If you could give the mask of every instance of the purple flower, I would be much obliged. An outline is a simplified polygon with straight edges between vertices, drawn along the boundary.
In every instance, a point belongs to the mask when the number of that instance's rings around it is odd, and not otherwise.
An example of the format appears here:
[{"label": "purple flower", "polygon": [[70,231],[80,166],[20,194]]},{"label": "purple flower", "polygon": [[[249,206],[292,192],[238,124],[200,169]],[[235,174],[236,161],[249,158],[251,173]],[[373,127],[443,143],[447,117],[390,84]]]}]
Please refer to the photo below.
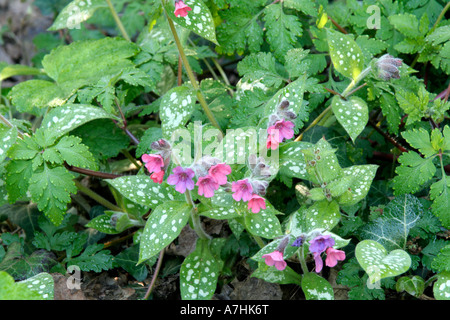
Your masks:
[{"label": "purple flower", "polygon": [[298,236],[300,237],[296,238],[296,241],[295,239],[291,246],[300,247],[302,246],[304,241],[304,237],[302,236]]},{"label": "purple flower", "polygon": [[249,182],[248,179],[244,179],[236,182],[236,181],[232,183],[232,189],[233,195],[232,195],[234,200],[239,201],[242,199],[245,202],[249,201],[252,197],[252,194],[253,190],[252,186]]},{"label": "purple flower", "polygon": [[177,166],[177,167],[173,169],[173,174],[169,175],[167,179],[167,183],[171,185],[175,185],[175,190],[181,193],[185,193],[186,189],[190,190],[194,189],[194,183],[193,179],[194,175],[195,175],[193,170],[189,168],[184,169],[180,166]]},{"label": "purple flower", "polygon": [[322,270],[323,266],[323,261],[321,257],[321,253],[314,253],[313,256],[314,256],[315,264],[315,272],[318,273]]},{"label": "purple flower", "polygon": [[335,246],[335,242],[333,238],[332,239],[330,235],[320,235],[309,241],[310,245],[309,249],[311,253],[315,254],[319,254],[323,252],[329,247]]},{"label": "purple flower", "polygon": [[196,185],[198,186],[198,194],[203,196],[207,198],[210,198],[214,196],[214,192],[219,188],[219,184],[217,182],[212,176],[208,175],[207,176],[199,177]]}]

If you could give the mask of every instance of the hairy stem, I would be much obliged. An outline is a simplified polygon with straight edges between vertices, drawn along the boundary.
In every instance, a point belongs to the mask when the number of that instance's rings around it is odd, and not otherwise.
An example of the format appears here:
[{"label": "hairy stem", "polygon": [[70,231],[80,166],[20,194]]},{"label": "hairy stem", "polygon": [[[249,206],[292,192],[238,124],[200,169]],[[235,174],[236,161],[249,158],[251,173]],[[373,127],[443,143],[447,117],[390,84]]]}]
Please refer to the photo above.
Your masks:
[{"label": "hairy stem", "polygon": [[115,21],[115,22],[119,29],[122,35],[127,41],[131,41],[131,40],[124,27],[111,1],[112,0],[105,0],[107,3],[111,13]]},{"label": "hairy stem", "polygon": [[81,168],[64,163],[64,166],[70,171],[86,175],[103,179],[114,179],[120,177],[122,176],[120,175],[110,173],[106,173],[92,170],[88,169]]},{"label": "hairy stem", "polygon": [[222,131],[218,123],[208,105],[202,93],[192,70],[185,54],[183,47],[179,38],[173,22],[171,18],[166,14],[168,22],[176,44],[181,58],[187,74],[191,83],[193,87],[196,92],[197,98],[205,113],[208,118],[214,127],[218,128],[222,133]]},{"label": "hairy stem", "polygon": [[165,251],[165,249],[164,249],[160,252],[158,260],[151,282],[143,299],[146,300],[148,299],[152,291],[158,275],[161,268],[164,255]]},{"label": "hairy stem", "polygon": [[74,181],[77,188],[77,189],[97,202],[107,208],[114,211],[123,212],[123,210],[119,207],[113,204],[107,200],[90,189],[81,184],[79,181],[75,180]]}]

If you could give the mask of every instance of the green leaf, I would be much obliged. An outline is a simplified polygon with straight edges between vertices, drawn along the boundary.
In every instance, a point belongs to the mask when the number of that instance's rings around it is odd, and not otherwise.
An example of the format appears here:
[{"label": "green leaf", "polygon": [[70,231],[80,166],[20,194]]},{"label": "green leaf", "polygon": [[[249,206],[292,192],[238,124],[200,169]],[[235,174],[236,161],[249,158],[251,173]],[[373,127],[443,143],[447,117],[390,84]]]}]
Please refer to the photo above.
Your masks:
[{"label": "green leaf", "polygon": [[244,212],[244,220],[246,229],[252,234],[265,238],[271,239],[282,234],[281,226],[279,221],[276,216],[277,212],[270,203],[266,199],[266,209],[261,209],[260,213],[253,213],[248,209],[246,204],[239,206],[241,211]]},{"label": "green leaf", "polygon": [[0,300],[43,300],[42,296],[36,291],[28,288],[27,283],[15,282],[13,277],[11,277],[8,273],[4,271],[0,271]]},{"label": "green leaf", "polygon": [[88,147],[83,144],[81,138],[74,136],[63,136],[59,141],[54,147],[59,153],[66,163],[74,166],[96,170],[98,166],[95,160]]},{"label": "green leaf", "polygon": [[14,145],[17,139],[17,136],[18,132],[16,127],[8,128],[4,126],[0,126],[0,162],[4,162],[2,161],[5,160],[8,150]]},{"label": "green leaf", "polygon": [[179,128],[183,128],[192,115],[196,101],[196,96],[194,91],[191,87],[185,86],[178,86],[166,92],[161,101],[160,108],[161,125],[164,138],[170,139],[175,130]]},{"label": "green leaf", "polygon": [[442,179],[434,183],[430,187],[430,197],[433,201],[432,206],[432,211],[434,215],[438,217],[443,227],[448,228],[450,227],[450,180],[447,175],[443,175]]},{"label": "green leaf", "polygon": [[308,176],[306,168],[307,166],[304,155],[302,151],[303,149],[310,148],[313,146],[311,143],[300,141],[296,142],[289,142],[284,144],[280,146],[279,151],[279,167],[280,173],[287,177],[293,177],[308,180]]},{"label": "green leaf", "polygon": [[374,240],[384,246],[387,250],[400,249],[405,249],[408,238],[409,232],[420,220],[424,213],[423,207],[418,198],[408,194],[397,197],[384,207],[382,216],[366,224],[360,229],[359,233],[362,239],[369,239]]},{"label": "green leaf", "polygon": [[12,160],[7,162],[6,169],[6,176],[5,180],[6,184],[6,188],[8,195],[8,199],[9,203],[15,203],[19,199],[26,196],[28,189],[29,185],[29,181],[33,173],[32,162],[27,160]]},{"label": "green leaf", "polygon": [[187,256],[182,265],[180,271],[180,286],[181,296],[183,300],[207,300],[211,299],[216,290],[219,274],[221,270],[221,261],[219,260],[213,255],[209,246],[209,241],[207,240],[198,239],[196,245],[195,250]]},{"label": "green leaf", "polygon": [[359,134],[363,131],[367,124],[369,115],[367,103],[362,99],[358,97],[354,96],[349,98],[348,100],[344,100],[337,96],[334,96],[331,103],[332,110],[338,121],[344,128],[350,136],[353,141],[355,141]]},{"label": "green leaf", "polygon": [[343,177],[352,177],[350,184],[348,186],[348,191],[344,192],[338,199],[338,204],[348,206],[355,205],[366,197],[369,191],[378,169],[378,165],[356,165],[351,167],[345,168],[343,170]]},{"label": "green leaf", "polygon": [[147,221],[143,232],[140,237],[140,244],[139,263],[143,262],[158,253],[178,237],[182,229],[186,224],[189,218],[192,207],[185,202],[181,201],[167,201],[157,207],[151,214]]},{"label": "green leaf", "polygon": [[113,213],[109,212],[95,217],[86,224],[86,227],[91,228],[92,228],[106,234],[116,234],[120,233],[112,222],[111,217]]},{"label": "green leaf", "polygon": [[368,275],[369,279],[372,284],[382,279],[399,275],[407,271],[410,267],[411,263],[411,259],[408,253],[401,249],[397,249],[389,252],[378,242],[371,240],[363,240],[357,244],[355,251],[355,255],[360,265]]},{"label": "green leaf", "polygon": [[42,300],[54,300],[54,281],[51,275],[47,273],[39,273],[32,277],[17,283],[22,284],[26,284],[27,288],[32,291],[37,292],[40,296]]},{"label": "green leaf", "polygon": [[408,193],[414,193],[420,190],[426,182],[430,180],[436,174],[436,168],[433,162],[433,158],[423,158],[417,153],[412,150],[401,155],[398,160],[401,165],[396,168],[396,175],[393,180],[394,188],[394,194],[397,195]]},{"label": "green leaf", "polygon": [[278,270],[272,266],[272,267],[268,266],[263,262],[259,262],[258,267],[251,275],[251,277],[255,277],[271,283],[286,284],[294,284],[301,285],[302,277],[296,272],[288,266],[283,270]]},{"label": "green leaf", "polygon": [[44,166],[33,173],[29,182],[29,189],[31,196],[31,200],[38,204],[38,209],[44,212],[49,219],[53,224],[58,225],[62,222],[67,209],[67,204],[71,202],[70,193],[76,194],[77,190],[73,181],[74,177],[69,171],[62,167],[58,167],[52,168],[45,164]]},{"label": "green leaf", "polygon": [[36,68],[24,65],[20,65],[16,64],[17,65],[8,65],[3,68],[0,68],[0,82],[10,77],[12,77],[22,75],[42,75],[43,73],[42,71]]},{"label": "green leaf", "polygon": [[320,276],[312,272],[308,272],[303,275],[301,285],[303,291],[307,300],[334,300],[334,292],[332,287],[330,283],[326,280]]},{"label": "green leaf", "polygon": [[184,17],[176,17],[174,14],[175,7],[173,1],[168,1],[164,4],[166,12],[171,19],[176,23],[182,27],[194,32],[200,36],[218,45],[216,38],[214,21],[210,11],[208,7],[200,0],[185,0],[184,3],[189,6],[192,10]]},{"label": "green leaf", "polygon": [[302,25],[299,19],[294,15],[286,14],[281,3],[269,5],[265,10],[265,14],[264,18],[266,31],[266,39],[272,50],[275,56],[278,60],[283,62],[285,55],[289,50],[294,48],[297,41],[297,37],[301,37],[303,32]]},{"label": "green leaf", "polygon": [[399,14],[393,15],[388,17],[390,23],[401,33],[405,36],[409,38],[419,38],[422,36],[419,31],[419,22],[416,16],[412,14],[407,13],[405,14]]},{"label": "green leaf", "polygon": [[122,251],[114,257],[114,262],[118,264],[122,268],[132,275],[137,281],[143,281],[147,278],[148,272],[147,266],[145,264],[137,265],[139,257],[139,245],[134,245]]},{"label": "green leaf", "polygon": [[50,31],[54,31],[67,28],[68,29],[80,29],[80,23],[81,23],[89,19],[94,13],[97,9],[102,8],[107,8],[107,3],[102,0],[74,0],[71,2],[61,10],[48,30]]},{"label": "green leaf", "polygon": [[327,32],[329,51],[335,69],[343,75],[354,80],[359,76],[364,67],[364,56],[359,46],[350,35],[340,33],[334,30],[328,29]]},{"label": "green leaf", "polygon": [[147,207],[154,208],[168,201],[175,200],[180,200],[185,199],[183,195],[175,191],[173,187],[169,186],[165,183],[159,184],[154,182],[147,176],[139,176],[125,176],[114,179],[106,179],[105,181],[119,192],[124,197],[136,203]]},{"label": "green leaf", "polygon": [[425,283],[424,279],[418,276],[408,277],[409,276],[404,276],[399,279],[396,284],[396,288],[397,292],[400,292],[405,291],[411,295],[418,297],[423,294],[423,292],[425,288]]},{"label": "green leaf", "polygon": [[442,272],[446,271],[446,272],[450,271],[450,244],[447,244],[446,246],[441,249],[437,255],[433,260],[431,265],[432,269],[437,271],[438,272]]},{"label": "green leaf", "polygon": [[437,281],[434,283],[433,288],[433,293],[436,300],[450,300],[450,272],[446,271],[448,272],[443,272],[438,274],[437,277]]},{"label": "green leaf", "polygon": [[308,233],[315,229],[320,229],[330,231],[339,223],[341,216],[338,203],[334,201],[323,200],[315,202],[309,207],[303,207],[299,209],[297,215],[296,219],[290,226],[290,231],[297,236],[299,236],[303,233]]},{"label": "green leaf", "polygon": [[[403,137],[413,148],[418,149],[420,153],[422,153],[425,157],[429,157],[434,155],[439,152],[439,149],[436,151],[430,141],[430,135],[427,130],[422,128],[418,128],[420,129],[415,129],[402,132]],[[440,129],[434,129],[438,131]]]},{"label": "green leaf", "polygon": [[86,247],[82,254],[74,258],[69,259],[66,265],[75,265],[79,267],[83,271],[93,271],[98,273],[104,270],[112,269],[113,265],[113,256],[111,255],[109,250],[103,250],[103,244],[93,244]]}]

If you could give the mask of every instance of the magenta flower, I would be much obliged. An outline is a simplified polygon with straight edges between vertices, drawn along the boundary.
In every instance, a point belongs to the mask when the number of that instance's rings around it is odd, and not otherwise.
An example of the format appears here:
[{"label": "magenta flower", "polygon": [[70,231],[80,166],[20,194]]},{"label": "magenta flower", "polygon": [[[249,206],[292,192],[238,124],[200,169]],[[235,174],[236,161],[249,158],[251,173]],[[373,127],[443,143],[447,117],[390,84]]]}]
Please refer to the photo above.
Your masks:
[{"label": "magenta flower", "polygon": [[213,177],[209,175],[201,177],[199,177],[197,182],[196,184],[198,187],[198,193],[199,195],[203,195],[204,197],[209,198],[214,196],[214,192],[219,188],[219,185]]},{"label": "magenta flower", "polygon": [[289,140],[289,139],[293,138],[294,134],[294,130],[293,129],[295,125],[291,121],[287,121],[283,119],[282,120],[276,121],[274,125],[268,128],[273,128],[279,131],[279,142],[281,142],[285,139]]},{"label": "magenta flower", "polygon": [[344,251],[335,249],[331,247],[329,247],[326,251],[327,256],[325,262],[328,267],[332,267],[336,266],[338,261],[342,261],[345,260],[345,253]]},{"label": "magenta flower", "polygon": [[161,155],[157,154],[146,154],[142,155],[142,160],[145,164],[145,166],[148,170],[151,173],[156,172],[154,173],[158,173],[163,169],[160,169],[164,167],[164,160]]},{"label": "magenta flower", "polygon": [[260,212],[261,209],[266,209],[266,205],[265,200],[264,198],[256,194],[252,194],[251,198],[248,203],[248,207],[249,211],[251,209],[253,213],[256,213]]},{"label": "magenta flower", "polygon": [[180,0],[175,2],[175,9],[174,13],[176,17],[180,17],[179,16],[183,17],[187,16],[188,12],[189,11],[193,10],[182,1],[184,0]]},{"label": "magenta flower", "polygon": [[252,194],[253,190],[252,186],[248,181],[248,179],[245,179],[233,182],[232,183],[232,190],[233,194],[232,196],[234,200],[239,201],[242,199],[245,202],[249,201],[252,197]]},{"label": "magenta flower", "polygon": [[193,178],[195,174],[193,170],[189,168],[184,169],[180,166],[177,166],[177,167],[173,169],[173,174],[169,175],[168,180],[167,178],[167,183],[171,185],[175,185],[175,190],[181,193],[185,193],[186,189],[190,190],[194,189],[194,183]]},{"label": "magenta flower", "polygon": [[154,182],[160,184],[163,182],[163,179],[165,172],[161,170],[157,173],[152,173],[150,177],[153,181]]},{"label": "magenta flower", "polygon": [[228,165],[224,163],[220,163],[216,165],[215,165],[210,168],[208,172],[210,176],[214,178],[219,185],[223,185],[227,183],[227,175],[231,173],[231,167]]},{"label": "magenta flower", "polygon": [[283,258],[283,253],[279,251],[276,250],[271,253],[267,254],[266,254],[261,257],[265,259],[265,261],[266,265],[271,266],[275,266],[277,270],[281,271],[285,269],[287,265]]},{"label": "magenta flower", "polygon": [[315,272],[318,273],[322,270],[323,266],[323,262],[321,257],[321,253],[314,253],[313,256],[314,256],[315,264]]},{"label": "magenta flower", "polygon": [[319,254],[323,252],[329,247],[335,246],[335,242],[333,238],[332,239],[330,235],[320,235],[309,241],[310,245],[309,250],[314,254]]}]

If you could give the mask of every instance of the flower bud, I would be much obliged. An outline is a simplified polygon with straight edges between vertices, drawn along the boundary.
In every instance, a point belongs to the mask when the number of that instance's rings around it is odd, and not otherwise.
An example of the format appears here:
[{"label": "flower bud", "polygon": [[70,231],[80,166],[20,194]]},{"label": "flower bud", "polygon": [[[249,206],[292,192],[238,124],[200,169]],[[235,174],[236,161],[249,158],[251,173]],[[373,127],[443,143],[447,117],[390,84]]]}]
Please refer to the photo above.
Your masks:
[{"label": "flower bud", "polygon": [[395,79],[399,79],[400,78],[398,66],[399,68],[402,64],[402,59],[396,58],[388,54],[385,54],[376,61],[376,65],[378,74],[377,73],[378,77],[386,81],[387,81],[393,78]]}]

